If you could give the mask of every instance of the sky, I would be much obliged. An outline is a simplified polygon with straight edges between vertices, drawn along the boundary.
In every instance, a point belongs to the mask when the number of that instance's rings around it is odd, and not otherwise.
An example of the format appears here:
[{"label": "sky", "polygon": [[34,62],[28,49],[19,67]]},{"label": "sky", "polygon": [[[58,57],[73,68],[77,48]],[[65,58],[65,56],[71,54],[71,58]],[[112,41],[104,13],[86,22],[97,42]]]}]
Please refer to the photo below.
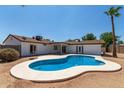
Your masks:
[{"label": "sky", "polygon": [[[0,6],[0,43],[10,34],[12,34],[30,37],[37,35],[40,35],[46,38],[56,41],[64,41],[70,39],[75,39],[79,38],[79,39],[83,36],[88,33],[92,33],[97,36],[97,39],[99,39],[100,34],[105,32],[109,32],[112,31],[111,26],[111,22],[110,17],[104,14],[104,11],[108,10],[108,9],[113,6],[94,6],[96,5],[89,6],[85,5],[79,6],[52,6],[54,5],[48,6],[43,5],[41,6],[27,6],[23,7],[18,5],[19,6],[2,6],[4,5]],[[119,12],[122,14],[119,18],[115,18],[115,30],[117,35],[121,37],[122,38],[119,39],[124,40],[124,8]]]}]

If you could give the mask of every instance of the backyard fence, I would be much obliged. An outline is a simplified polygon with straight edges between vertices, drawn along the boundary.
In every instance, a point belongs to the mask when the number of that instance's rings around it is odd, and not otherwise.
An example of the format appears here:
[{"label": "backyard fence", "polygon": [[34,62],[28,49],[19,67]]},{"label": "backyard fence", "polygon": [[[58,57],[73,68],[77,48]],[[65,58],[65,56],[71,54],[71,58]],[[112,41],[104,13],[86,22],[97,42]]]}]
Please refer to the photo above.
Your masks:
[{"label": "backyard fence", "polygon": [[[124,53],[124,45],[117,45],[116,48],[117,52],[120,53]],[[111,51],[112,53],[113,47],[112,49],[112,45],[108,47],[110,48],[108,49],[110,53]]]}]

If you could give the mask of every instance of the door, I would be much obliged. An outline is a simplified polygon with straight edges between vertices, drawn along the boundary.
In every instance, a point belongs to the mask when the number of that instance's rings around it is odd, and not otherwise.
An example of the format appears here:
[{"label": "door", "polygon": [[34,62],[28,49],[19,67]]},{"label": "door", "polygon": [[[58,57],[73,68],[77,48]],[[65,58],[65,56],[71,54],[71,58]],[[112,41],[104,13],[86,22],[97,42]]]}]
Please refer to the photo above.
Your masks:
[{"label": "door", "polygon": [[78,54],[82,54],[83,52],[83,46],[76,46],[76,53]]},{"label": "door", "polygon": [[36,46],[34,45],[30,45],[30,54],[32,54],[32,55],[36,53]]},{"label": "door", "polygon": [[62,53],[66,53],[66,46],[62,46]]}]

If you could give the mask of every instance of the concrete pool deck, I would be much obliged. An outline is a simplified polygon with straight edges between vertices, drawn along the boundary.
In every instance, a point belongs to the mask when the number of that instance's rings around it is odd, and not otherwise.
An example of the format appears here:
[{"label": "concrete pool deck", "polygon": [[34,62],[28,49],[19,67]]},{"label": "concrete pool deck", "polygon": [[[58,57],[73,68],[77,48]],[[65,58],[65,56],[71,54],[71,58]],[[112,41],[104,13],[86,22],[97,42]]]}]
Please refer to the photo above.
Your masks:
[{"label": "concrete pool deck", "polygon": [[40,71],[34,70],[30,68],[29,69],[29,64],[30,64],[35,61],[41,60],[52,59],[57,59],[64,58],[70,55],[74,55],[73,54],[70,54],[66,55],[49,55],[38,57],[38,59],[36,59],[24,62],[17,65],[13,67],[10,71],[12,75],[18,78],[24,79],[27,80],[42,82],[47,82],[56,81],[65,80],[76,76],[82,74],[86,72],[99,71],[115,71],[121,69],[121,66],[118,64],[114,62],[109,61],[104,59],[100,56],[88,55],[89,56],[95,57],[96,60],[102,61],[106,64],[99,66],[77,66],[69,68],[63,70],[53,71]]}]

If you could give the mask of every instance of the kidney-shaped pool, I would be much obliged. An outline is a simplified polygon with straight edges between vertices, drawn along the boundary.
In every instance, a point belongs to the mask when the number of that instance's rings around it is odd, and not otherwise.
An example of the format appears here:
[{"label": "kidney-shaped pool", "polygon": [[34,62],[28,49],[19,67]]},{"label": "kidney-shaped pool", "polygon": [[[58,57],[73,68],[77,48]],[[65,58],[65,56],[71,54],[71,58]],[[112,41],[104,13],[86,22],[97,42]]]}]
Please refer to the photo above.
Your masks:
[{"label": "kidney-shaped pool", "polygon": [[34,62],[29,65],[30,68],[35,70],[44,71],[52,71],[61,70],[75,66],[95,66],[104,65],[105,63],[101,61],[95,60],[95,58],[93,57],[87,56],[75,55],[71,55],[64,58],[56,59],[43,60]]},{"label": "kidney-shaped pool", "polygon": [[121,69],[121,66],[118,64],[114,62],[109,61],[104,59],[100,56],[91,55],[75,54],[69,54],[65,55],[51,55],[41,56],[36,59],[27,61],[22,63],[18,64],[11,68],[10,73],[15,77],[27,80],[42,82],[47,82],[56,81],[65,80],[76,76],[86,72],[95,71],[115,71]]}]

